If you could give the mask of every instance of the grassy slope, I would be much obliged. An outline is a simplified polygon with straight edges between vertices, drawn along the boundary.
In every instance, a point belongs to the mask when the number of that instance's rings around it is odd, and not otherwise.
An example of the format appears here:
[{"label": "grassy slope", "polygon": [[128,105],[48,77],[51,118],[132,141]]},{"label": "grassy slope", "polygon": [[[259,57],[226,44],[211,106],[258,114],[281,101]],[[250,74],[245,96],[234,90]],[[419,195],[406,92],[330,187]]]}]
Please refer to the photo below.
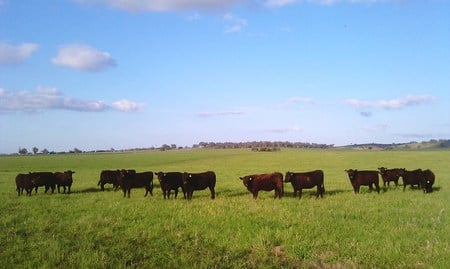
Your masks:
[{"label": "grassy slope", "polygon": [[[0,157],[0,230],[0,267],[123,267],[129,265],[141,267],[240,267],[254,268],[269,267],[371,267],[402,268],[421,267],[450,268],[450,231],[449,210],[450,198],[449,165],[450,156],[448,151],[380,151],[375,152],[334,150],[285,150],[267,153],[244,150],[184,150],[178,151],[114,154]],[[189,202],[182,199],[164,201],[160,190],[156,189],[153,197],[143,198],[144,190],[132,190],[131,199],[124,199],[121,192],[99,192],[96,186],[101,169],[134,168],[140,171],[193,171],[215,170],[218,178],[216,201],[209,200],[209,191],[194,192],[194,199]],[[344,170],[348,168],[373,169],[383,165],[388,167],[431,168],[437,175],[436,191],[427,195],[417,190],[393,188],[379,194],[369,193],[363,187],[360,195],[354,195]],[[253,200],[238,178],[243,175],[276,171],[304,171],[314,169],[324,169],[326,194],[325,199],[315,199],[313,191],[305,191],[302,200],[291,198],[292,186],[285,184],[286,197],[281,200],[273,200],[273,192],[261,192],[257,201]],[[76,170],[72,195],[33,193],[33,197],[16,197],[14,178],[18,172],[38,171],[61,171],[68,169]]]}]

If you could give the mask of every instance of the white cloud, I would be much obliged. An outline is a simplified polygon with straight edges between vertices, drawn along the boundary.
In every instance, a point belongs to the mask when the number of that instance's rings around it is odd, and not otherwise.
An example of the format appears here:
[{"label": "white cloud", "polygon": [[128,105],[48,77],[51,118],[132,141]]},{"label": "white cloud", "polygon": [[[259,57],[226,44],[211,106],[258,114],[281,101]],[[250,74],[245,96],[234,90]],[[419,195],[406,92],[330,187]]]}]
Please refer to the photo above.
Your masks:
[{"label": "white cloud", "polygon": [[112,107],[117,110],[125,112],[128,112],[140,110],[143,108],[143,104],[134,102],[126,99],[122,99],[122,100],[117,101],[112,104]]},{"label": "white cloud", "polygon": [[135,111],[143,108],[143,105],[127,100],[120,100],[110,105],[98,100],[83,100],[65,95],[55,88],[39,88],[34,91],[21,91],[13,92],[0,88],[0,111],[22,111],[35,112],[43,110],[66,110],[86,112],[101,112],[111,110],[115,110],[125,112]]},{"label": "white cloud", "polygon": [[278,105],[277,107],[281,109],[287,109],[292,107],[293,105],[298,104],[313,104],[313,100],[310,98],[294,96],[295,97],[291,97],[290,99],[283,103]]},{"label": "white cloud", "polygon": [[109,6],[115,8],[126,10],[132,12],[146,12],[144,11],[157,12],[171,11],[192,10],[200,9],[205,10],[223,10],[238,4],[243,3],[250,2],[247,0],[75,0],[76,2],[88,4],[101,4]]},{"label": "white cloud", "polygon": [[228,111],[208,112],[200,112],[195,114],[196,116],[203,117],[209,117],[224,116],[241,115],[245,113],[243,111],[235,110],[230,110]]},{"label": "white cloud", "polygon": [[248,20],[237,17],[230,13],[228,13],[223,16],[224,23],[225,22],[226,23],[226,27],[225,32],[230,33],[242,32],[243,28],[247,25],[247,21]]},{"label": "white cloud", "polygon": [[281,133],[296,132],[300,132],[301,130],[302,129],[298,126],[291,126],[293,127],[283,128],[275,128],[267,129],[266,131],[274,133]]},{"label": "white cloud", "polygon": [[24,62],[27,58],[31,56],[33,52],[35,52],[40,47],[36,44],[30,43],[23,43],[19,45],[14,45],[7,43],[0,43],[0,64],[16,64]]},{"label": "white cloud", "polygon": [[116,63],[109,53],[105,52],[99,51],[87,45],[72,44],[70,45],[64,46],[59,50],[58,54],[55,58],[51,59],[54,64],[68,67],[85,71],[92,72],[100,71],[107,68],[116,66]]},{"label": "white cloud", "polygon": [[363,4],[371,4],[380,2],[393,1],[391,0],[266,0],[265,5],[269,7],[281,7],[289,5],[296,3],[304,3],[304,2],[323,5],[332,5],[342,3]]},{"label": "white cloud", "polygon": [[345,100],[345,103],[353,107],[358,108],[381,108],[389,110],[397,109],[401,109],[409,106],[418,105],[425,103],[430,103],[434,101],[434,97],[427,95],[420,95],[416,96],[412,95],[409,95],[402,98],[386,100],[373,101],[369,101],[357,99],[349,99]]}]

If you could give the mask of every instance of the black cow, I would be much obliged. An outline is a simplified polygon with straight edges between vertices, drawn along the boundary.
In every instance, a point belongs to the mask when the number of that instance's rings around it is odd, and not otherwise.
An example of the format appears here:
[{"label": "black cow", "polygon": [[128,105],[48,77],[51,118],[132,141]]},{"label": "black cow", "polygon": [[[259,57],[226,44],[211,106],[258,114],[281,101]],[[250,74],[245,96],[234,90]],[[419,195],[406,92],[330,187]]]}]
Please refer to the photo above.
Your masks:
[{"label": "black cow", "polygon": [[38,187],[43,186],[45,186],[45,194],[50,188],[53,194],[54,193],[56,182],[56,178],[53,172],[34,172],[32,173],[31,173],[35,179],[34,181],[35,193],[37,193]]},{"label": "black cow", "polygon": [[248,191],[252,193],[254,199],[256,199],[260,190],[268,191],[275,190],[275,198],[281,198],[284,192],[283,179],[283,175],[278,172],[274,172],[276,173],[262,174],[248,175],[240,178],[243,182],[244,186],[247,187]]},{"label": "black cow", "polygon": [[186,191],[187,199],[190,200],[192,199],[194,189],[195,190],[203,190],[209,188],[211,195],[211,199],[215,199],[215,190],[214,190],[216,183],[216,174],[212,171],[208,171],[201,173],[183,173],[182,180],[183,180],[184,190]]},{"label": "black cow", "polygon": [[378,167],[379,172],[381,175],[383,182],[383,186],[385,187],[387,183],[388,188],[389,186],[391,181],[395,183],[396,187],[398,186],[399,177],[403,175],[405,170],[404,168],[400,168],[388,169],[384,167],[380,167],[379,169]]},{"label": "black cow", "polygon": [[156,173],[156,174],[160,183],[160,186],[163,193],[164,199],[169,198],[170,198],[171,190],[174,190],[175,194],[175,198],[177,197],[178,193],[178,188],[179,190],[180,186],[183,193],[185,199],[186,198],[186,194],[182,178],[182,173],[180,172],[169,172],[165,173],[161,172]]},{"label": "black cow", "polygon": [[412,187],[414,187],[414,185],[417,185],[419,189],[421,186],[421,182],[424,181],[423,173],[422,169],[415,169],[417,170],[408,171],[410,170],[405,170],[403,176],[402,175],[403,181],[403,190],[405,190],[407,185],[409,185]]},{"label": "black cow", "polygon": [[433,191],[432,187],[435,181],[435,176],[433,172],[429,169],[423,171],[421,186],[422,186],[423,190],[425,193],[429,193]]},{"label": "black cow", "polygon": [[102,172],[101,170],[100,178],[98,182],[97,186],[100,186],[102,191],[104,191],[104,185],[107,184],[112,184],[115,191],[120,187],[120,181],[121,177],[120,170],[103,170]]},{"label": "black cow", "polygon": [[374,190],[372,185],[375,185],[378,194],[379,192],[380,194],[379,182],[378,171],[359,171],[355,169],[348,169],[350,170],[345,170],[347,173],[354,190],[354,194],[359,193],[359,190],[361,185],[365,185],[369,186],[370,191]]},{"label": "black cow", "polygon": [[22,195],[24,190],[26,191],[26,195],[29,196],[31,196],[32,190],[35,185],[34,185],[35,180],[38,179],[33,174],[29,173],[30,174],[18,174],[15,179],[16,185],[16,189],[18,193],[19,196]]},{"label": "black cow", "polygon": [[71,188],[73,181],[72,175],[76,172],[69,170],[62,173],[63,172],[55,172],[54,174],[56,178],[56,183],[58,191],[59,194],[61,185],[63,188],[63,193],[66,193],[66,186],[68,189],[68,193],[72,192],[71,191]]},{"label": "black cow", "polygon": [[324,184],[324,174],[322,170],[316,170],[314,171],[297,173],[291,172],[287,172],[285,178],[285,182],[291,182],[294,192],[294,197],[296,197],[298,191],[300,199],[302,195],[302,189],[309,189],[317,186],[316,197],[322,197],[325,191]]},{"label": "black cow", "polygon": [[120,171],[121,177],[121,186],[124,193],[124,197],[126,197],[127,192],[128,194],[128,198],[130,198],[130,192],[132,188],[140,188],[144,187],[146,190],[144,197],[146,197],[149,192],[152,196],[153,195],[152,190],[153,192],[153,172],[148,172],[136,173],[135,170],[122,170]]}]

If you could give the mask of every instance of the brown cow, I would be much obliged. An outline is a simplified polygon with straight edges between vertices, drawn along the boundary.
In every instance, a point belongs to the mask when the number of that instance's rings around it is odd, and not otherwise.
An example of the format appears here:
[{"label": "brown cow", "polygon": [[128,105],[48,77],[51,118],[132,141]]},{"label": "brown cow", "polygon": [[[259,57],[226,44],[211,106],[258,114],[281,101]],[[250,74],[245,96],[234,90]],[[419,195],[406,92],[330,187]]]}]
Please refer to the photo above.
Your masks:
[{"label": "brown cow", "polygon": [[357,193],[359,193],[360,185],[365,185],[369,186],[369,190],[371,191],[373,190],[373,186],[371,185],[375,185],[378,194],[379,192],[380,194],[379,182],[378,171],[359,171],[355,169],[348,169],[350,170],[345,170],[347,173],[353,187],[355,195]]},{"label": "brown cow", "polygon": [[284,192],[283,179],[283,175],[278,172],[267,174],[248,175],[240,178],[243,182],[244,186],[247,187],[248,191],[252,193],[254,199],[256,199],[260,190],[268,191],[275,190],[275,198],[281,198]]},{"label": "brown cow", "polygon": [[183,183],[182,177],[182,173],[180,172],[166,172],[168,173],[160,172],[156,173],[156,174],[160,183],[160,186],[163,193],[164,199],[168,199],[170,198],[171,190],[174,190],[175,194],[174,198],[177,198],[178,192],[178,188],[179,190],[180,186],[183,193],[185,199],[186,198],[186,194]]},{"label": "brown cow", "polygon": [[405,169],[403,176],[402,175],[403,181],[403,190],[405,190],[407,185],[411,185],[411,187],[415,187],[413,186],[417,184],[418,188],[421,188],[421,183],[423,180],[423,172],[421,169],[417,169],[412,171],[406,170]]},{"label": "brown cow", "polygon": [[34,172],[32,173],[31,173],[35,179],[34,184],[35,189],[35,193],[37,193],[38,187],[43,186],[45,186],[45,194],[50,188],[53,194],[54,193],[56,182],[56,178],[52,172]]},{"label": "brown cow", "polygon": [[393,181],[397,188],[398,184],[399,178],[403,175],[405,170],[404,168],[400,168],[388,169],[384,167],[379,167],[381,168],[378,168],[380,174],[381,174],[383,182],[383,186],[386,187],[386,182],[388,187],[389,187],[391,181]]},{"label": "brown cow", "polygon": [[145,187],[146,191],[145,195],[143,196],[146,197],[149,192],[152,196],[153,186],[153,172],[148,172],[136,173],[135,170],[121,170],[120,175],[121,173],[121,186],[124,193],[124,197],[126,197],[127,192],[128,194],[128,198],[130,198],[130,193],[132,188],[140,188]]},{"label": "brown cow", "polygon": [[56,178],[56,183],[58,191],[59,194],[61,185],[63,188],[63,193],[66,193],[66,186],[68,189],[68,193],[72,192],[71,191],[71,188],[73,181],[72,175],[76,172],[69,170],[62,173],[63,172],[55,172],[54,174]]},{"label": "brown cow", "polygon": [[120,174],[120,170],[103,170],[102,172],[101,170],[100,178],[98,182],[97,186],[100,186],[102,191],[104,191],[104,185],[107,184],[112,184],[115,192],[120,186],[120,180],[121,176]]},{"label": "brown cow", "polygon": [[300,199],[302,195],[302,189],[309,189],[317,186],[316,197],[322,197],[325,191],[324,184],[324,174],[322,170],[316,170],[314,171],[297,173],[291,172],[287,172],[285,178],[285,182],[291,182],[294,192],[294,197],[296,197],[298,191]]},{"label": "brown cow", "polygon": [[433,172],[429,169],[423,171],[423,175],[421,185],[425,193],[429,193],[433,191],[433,189],[432,187],[435,181],[435,176]]},{"label": "brown cow", "polygon": [[31,196],[32,190],[35,185],[34,184],[36,177],[30,173],[28,174],[18,174],[15,179],[17,191],[19,196],[22,195],[24,190],[26,191],[26,195],[29,196]]},{"label": "brown cow", "polygon": [[203,190],[209,188],[211,195],[211,199],[215,199],[215,190],[214,190],[216,183],[216,174],[212,171],[208,171],[201,173],[190,173],[184,172],[182,178],[185,192],[186,190],[187,199],[190,200],[192,199],[194,189],[195,190]]}]

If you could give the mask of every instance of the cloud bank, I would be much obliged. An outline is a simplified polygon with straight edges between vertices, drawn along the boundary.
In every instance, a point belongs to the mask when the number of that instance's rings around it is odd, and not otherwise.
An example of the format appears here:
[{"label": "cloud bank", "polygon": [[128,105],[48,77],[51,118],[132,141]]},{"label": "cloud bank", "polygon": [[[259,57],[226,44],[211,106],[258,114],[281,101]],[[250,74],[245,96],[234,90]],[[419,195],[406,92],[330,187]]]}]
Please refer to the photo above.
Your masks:
[{"label": "cloud bank", "polygon": [[39,88],[34,91],[23,91],[13,92],[0,88],[0,111],[20,111],[35,112],[43,110],[67,110],[85,112],[100,112],[114,110],[124,112],[130,112],[139,110],[143,108],[143,104],[137,103],[126,99],[120,100],[109,105],[102,101],[83,100],[65,95],[56,89],[54,88]]},{"label": "cloud bank", "polygon": [[19,45],[14,45],[7,43],[0,43],[0,65],[17,64],[24,62],[28,58],[37,50],[39,49],[39,45],[32,43],[23,43]]},{"label": "cloud bank", "polygon": [[357,99],[349,99],[345,100],[346,104],[355,108],[380,108],[388,110],[396,110],[411,106],[418,105],[426,103],[430,103],[434,101],[434,97],[429,95],[409,95],[404,97],[396,99],[385,100],[373,101],[369,101]]},{"label": "cloud bank", "polygon": [[101,71],[107,68],[116,66],[116,61],[112,58],[110,54],[106,52],[99,51],[87,45],[72,44],[61,47],[56,57],[51,60],[53,64],[67,67],[89,72],[96,72]]},{"label": "cloud bank", "polygon": [[245,113],[243,111],[235,110],[229,110],[231,111],[227,111],[209,112],[200,112],[195,114],[196,116],[206,118],[211,117],[224,116],[241,115]]}]

